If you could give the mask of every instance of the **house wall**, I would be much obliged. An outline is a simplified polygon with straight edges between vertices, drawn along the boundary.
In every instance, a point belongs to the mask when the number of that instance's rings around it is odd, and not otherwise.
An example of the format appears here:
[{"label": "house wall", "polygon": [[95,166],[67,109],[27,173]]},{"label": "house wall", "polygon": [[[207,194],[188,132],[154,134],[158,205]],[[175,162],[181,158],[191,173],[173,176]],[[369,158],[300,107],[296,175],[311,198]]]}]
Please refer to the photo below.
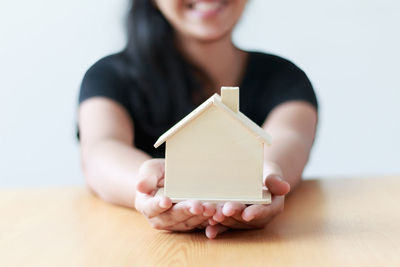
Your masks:
[{"label": "house wall", "polygon": [[166,195],[172,198],[227,199],[262,198],[262,179],[263,145],[253,134],[225,112],[214,106],[211,107],[194,120],[185,126],[167,141],[166,150],[166,172],[165,189]]}]

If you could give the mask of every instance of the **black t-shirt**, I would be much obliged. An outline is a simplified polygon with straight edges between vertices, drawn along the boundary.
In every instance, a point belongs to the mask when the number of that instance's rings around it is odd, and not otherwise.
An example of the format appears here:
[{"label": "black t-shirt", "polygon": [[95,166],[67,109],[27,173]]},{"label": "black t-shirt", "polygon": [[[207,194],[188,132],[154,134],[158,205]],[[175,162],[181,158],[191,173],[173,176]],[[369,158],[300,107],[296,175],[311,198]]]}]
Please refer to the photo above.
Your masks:
[{"label": "black t-shirt", "polygon": [[[247,66],[240,86],[240,111],[260,126],[261,126],[273,108],[284,102],[295,100],[305,101],[311,104],[316,108],[318,107],[317,100],[312,86],[305,73],[290,61],[274,55],[256,52],[249,52]],[[138,102],[133,100],[131,90],[137,90],[136,85],[134,81],[129,82],[121,77],[122,69],[126,67],[123,53],[106,56],[94,64],[86,73],[82,81],[79,98],[79,103],[93,97],[104,97],[112,100],[116,102],[126,109],[133,121],[134,125],[134,142],[136,147],[146,152],[154,157],[164,157],[164,146],[156,149],[152,146],[157,139],[163,132],[155,133],[151,135],[139,124],[135,123],[135,117],[133,105]],[[196,106],[192,104],[194,110]],[[168,127],[173,127],[173,123]]]}]

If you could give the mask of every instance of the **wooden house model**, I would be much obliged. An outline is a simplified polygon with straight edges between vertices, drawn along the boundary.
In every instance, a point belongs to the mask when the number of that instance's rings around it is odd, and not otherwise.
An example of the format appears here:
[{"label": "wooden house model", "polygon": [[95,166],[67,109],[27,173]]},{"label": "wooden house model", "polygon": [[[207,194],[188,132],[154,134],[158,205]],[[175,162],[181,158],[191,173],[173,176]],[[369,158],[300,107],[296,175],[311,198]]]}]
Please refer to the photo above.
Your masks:
[{"label": "wooden house model", "polygon": [[165,163],[165,178],[164,189],[157,193],[167,195],[174,202],[190,199],[196,199],[209,202],[218,202],[235,201],[248,204],[270,203],[271,197],[268,191],[263,190],[263,170],[264,144],[270,145],[270,137],[264,130],[239,111],[239,87],[221,87],[221,97],[216,93],[161,136],[154,145],[156,148],[166,142]]}]

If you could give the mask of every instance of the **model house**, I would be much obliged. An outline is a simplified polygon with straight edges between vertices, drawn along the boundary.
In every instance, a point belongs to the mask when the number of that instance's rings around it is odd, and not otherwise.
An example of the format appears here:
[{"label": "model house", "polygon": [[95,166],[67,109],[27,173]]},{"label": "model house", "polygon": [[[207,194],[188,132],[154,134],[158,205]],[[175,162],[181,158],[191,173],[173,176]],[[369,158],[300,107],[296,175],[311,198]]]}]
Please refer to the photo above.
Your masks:
[{"label": "model house", "polygon": [[263,203],[270,203],[270,195],[267,191],[263,191],[263,170],[264,144],[270,145],[270,137],[264,130],[239,111],[239,87],[221,87],[221,96],[215,94],[162,135],[153,146],[157,147],[166,142],[165,165],[165,179],[164,194],[176,202],[188,199],[194,199],[213,202],[236,201],[248,204]]}]

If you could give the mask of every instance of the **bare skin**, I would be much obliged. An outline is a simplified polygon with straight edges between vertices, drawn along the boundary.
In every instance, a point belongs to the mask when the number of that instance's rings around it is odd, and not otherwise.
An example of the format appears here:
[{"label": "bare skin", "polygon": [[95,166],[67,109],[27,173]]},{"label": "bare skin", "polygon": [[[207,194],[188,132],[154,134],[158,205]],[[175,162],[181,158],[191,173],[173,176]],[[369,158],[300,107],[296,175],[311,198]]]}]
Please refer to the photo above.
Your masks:
[{"label": "bare skin", "polygon": [[[290,102],[279,105],[270,114],[262,127],[273,136],[273,145],[265,150],[264,176],[266,185],[273,195],[272,205],[256,205],[246,206],[236,203],[227,203],[220,205],[195,201],[185,201],[174,205],[167,197],[155,197],[154,192],[163,185],[164,173],[164,159],[152,159],[148,154],[134,147],[134,122],[124,108],[120,104],[108,99],[99,97],[87,100],[79,106],[79,123],[81,138],[81,153],[83,169],[88,186],[104,200],[119,205],[134,208],[143,214],[154,228],[175,231],[189,231],[203,227],[208,238],[214,238],[219,234],[229,229],[244,229],[264,227],[275,216],[283,210],[285,195],[299,183],[303,169],[307,162],[314,138],[317,120],[316,110],[309,104],[302,102]],[[240,81],[246,65],[247,54],[234,46],[232,42],[231,33],[245,6],[246,0],[233,0],[225,2],[220,11],[213,17],[192,17],[192,10],[187,7],[191,0],[175,0],[167,1],[155,0],[160,10],[171,23],[176,32],[178,46],[188,60],[205,70],[212,79],[214,89],[224,85],[235,85]]]}]

